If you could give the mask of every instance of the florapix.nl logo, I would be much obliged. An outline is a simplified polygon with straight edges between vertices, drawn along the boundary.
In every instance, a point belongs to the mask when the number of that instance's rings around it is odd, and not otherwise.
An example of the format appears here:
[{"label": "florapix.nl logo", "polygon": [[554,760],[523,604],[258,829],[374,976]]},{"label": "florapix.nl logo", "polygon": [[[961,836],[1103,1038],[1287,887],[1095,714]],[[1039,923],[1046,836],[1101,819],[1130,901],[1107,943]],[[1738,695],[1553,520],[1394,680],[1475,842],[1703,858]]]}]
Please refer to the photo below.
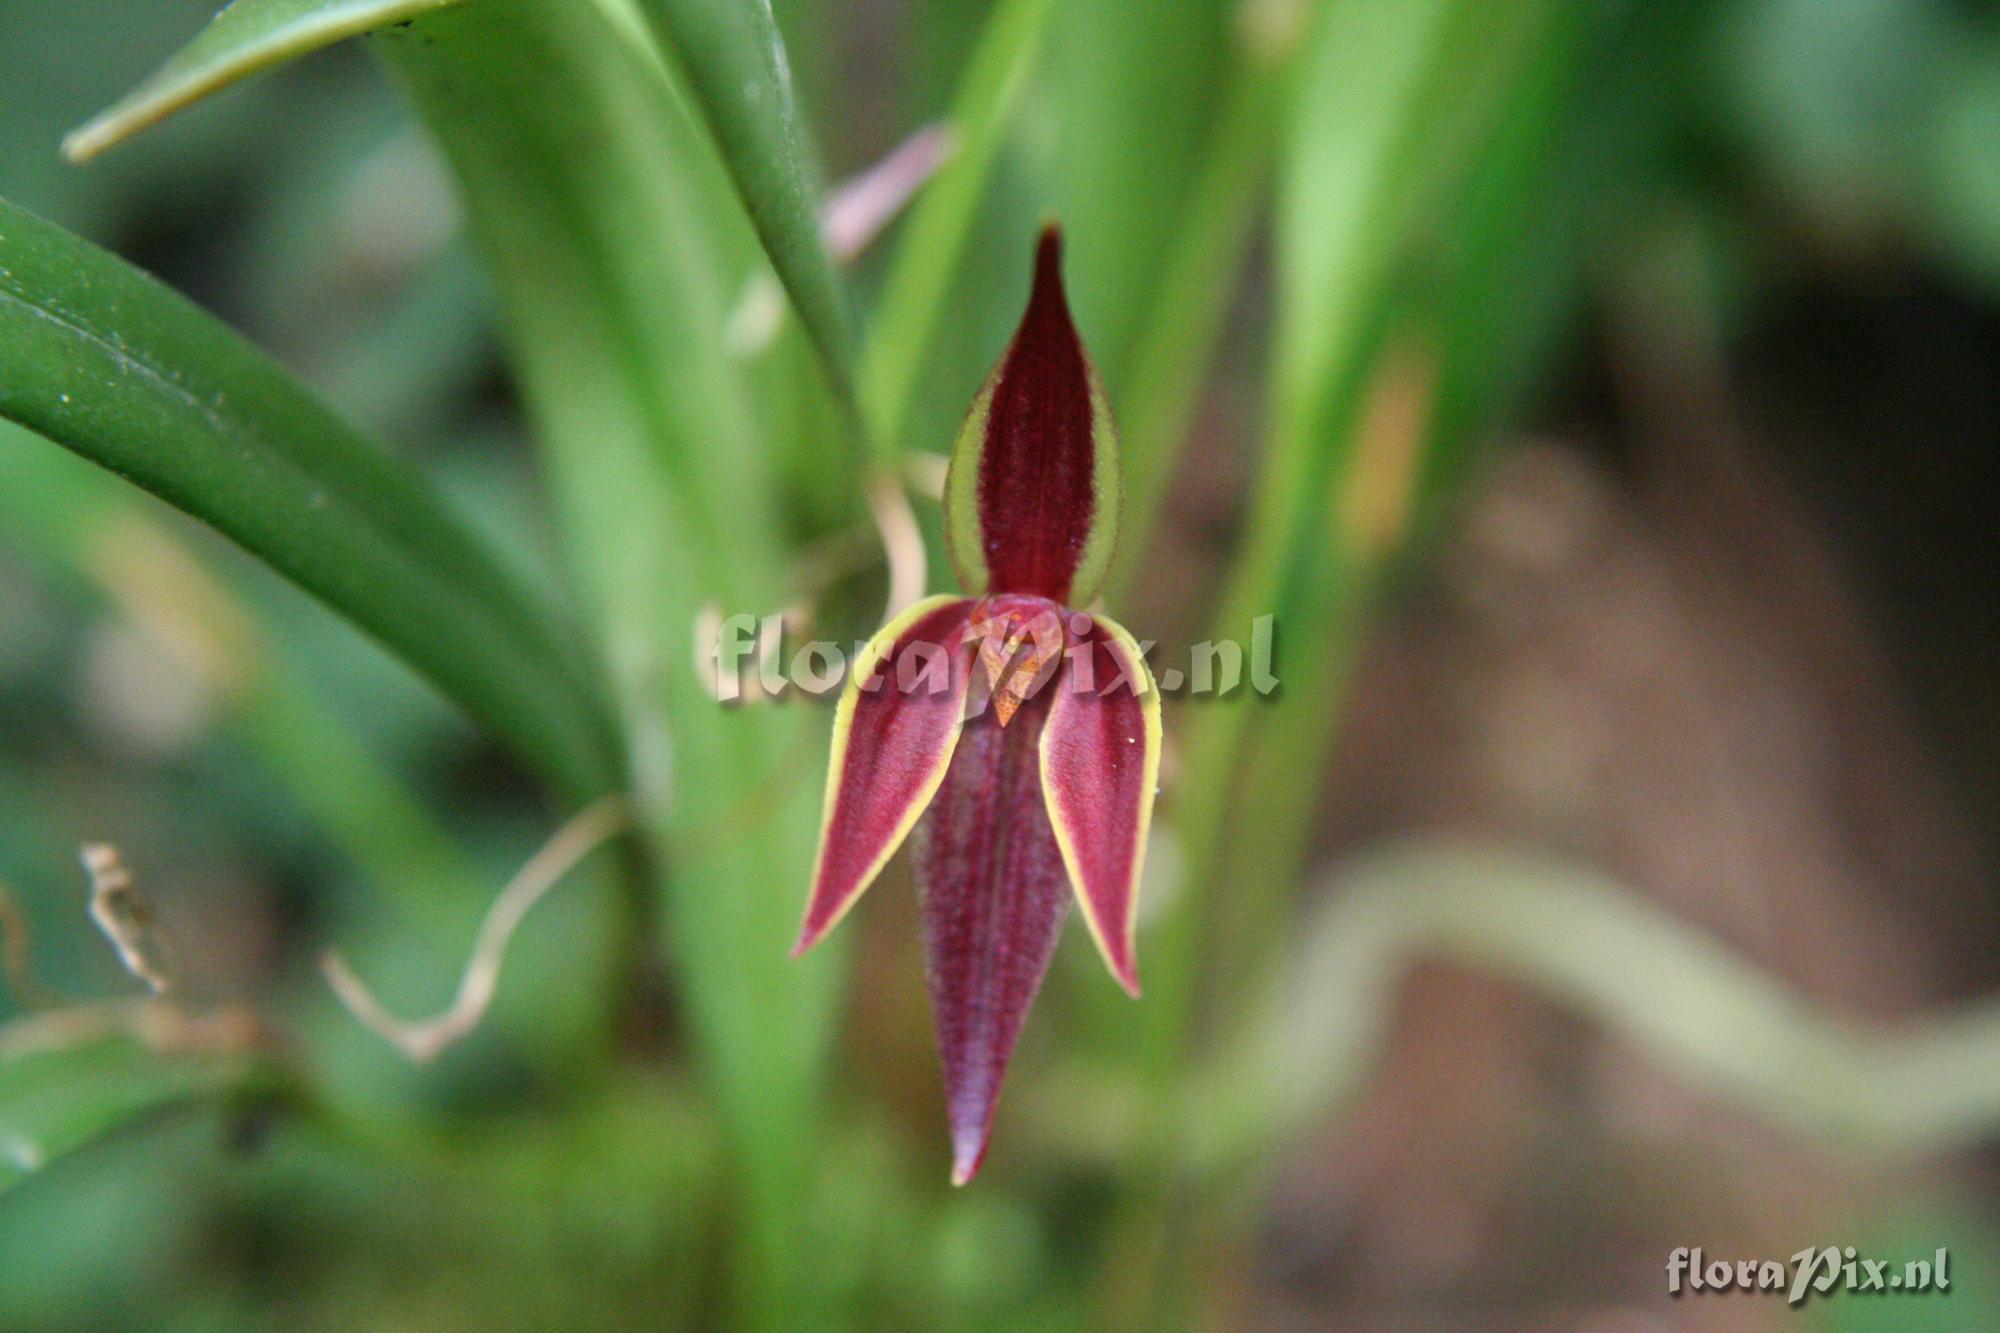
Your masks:
[{"label": "florapix.nl logo", "polygon": [[[1163,661],[1153,640],[1137,641],[1152,680],[1098,681],[1092,676],[1082,633],[1039,646],[1032,632],[989,647],[1039,677],[1028,690],[1058,678],[1062,687],[1085,690],[1144,689],[1154,685],[1165,696],[1214,699],[1273,695],[1279,688],[1275,618],[1265,614],[1252,619],[1246,636],[1204,640]],[[798,616],[710,613],[696,627],[697,666],[714,697],[724,703],[760,702],[792,697],[829,700],[837,695],[866,644],[799,637]],[[981,651],[982,636],[977,623],[959,644],[915,643],[897,659],[895,670],[871,679],[863,688],[939,694],[953,688],[953,672],[968,670]],[[1056,672],[1057,663],[1072,661],[1078,669]],[[1089,617],[1072,612],[1079,622]]]},{"label": "florapix.nl logo", "polygon": [[1835,1292],[1924,1294],[1949,1292],[1948,1249],[1939,1246],[1930,1257],[1898,1261],[1861,1256],[1855,1247],[1824,1246],[1804,1248],[1786,1259],[1709,1259],[1700,1247],[1677,1247],[1666,1264],[1668,1294],[1746,1292],[1782,1293],[1789,1305],[1800,1306],[1813,1296],[1824,1296]]}]

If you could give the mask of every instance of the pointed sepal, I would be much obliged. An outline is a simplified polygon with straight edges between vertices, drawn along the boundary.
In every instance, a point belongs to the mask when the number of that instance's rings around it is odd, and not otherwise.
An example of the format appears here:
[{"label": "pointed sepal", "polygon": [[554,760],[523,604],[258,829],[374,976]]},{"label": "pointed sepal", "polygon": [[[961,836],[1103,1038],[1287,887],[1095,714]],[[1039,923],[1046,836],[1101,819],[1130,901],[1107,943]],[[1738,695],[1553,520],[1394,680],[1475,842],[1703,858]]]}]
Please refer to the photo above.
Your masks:
[{"label": "pointed sepal", "polygon": [[959,739],[971,673],[964,630],[977,604],[967,599],[939,595],[916,603],[882,628],[858,656],[837,707],[820,842],[811,895],[793,956],[806,951],[844,916],[906,838],[942,782]]},{"label": "pointed sepal", "polygon": [[1050,823],[1085,921],[1114,978],[1135,997],[1139,994],[1135,937],[1139,886],[1158,777],[1162,738],[1159,695],[1138,645],[1122,627],[1107,617],[1073,614],[1072,648],[1054,694],[1040,744],[1040,775]]},{"label": "pointed sepal", "polygon": [[945,1086],[955,1185],[970,1181],[983,1161],[1007,1067],[1022,1027],[1053,955],[1069,903],[1068,879],[1041,795],[1037,745],[1055,692],[1047,689],[1028,697],[1004,727],[992,710],[967,721],[947,775],[912,839],[913,864],[923,896],[923,931],[929,988]]},{"label": "pointed sepal", "polygon": [[1101,587],[1115,542],[1119,497],[1116,435],[1105,395],[1073,322],[1062,283],[1060,234],[1052,224],[1040,236],[1029,303],[1011,344],[976,397],[953,450],[945,492],[946,538],[962,584],[969,594],[1026,593],[1074,606],[1088,603]]}]

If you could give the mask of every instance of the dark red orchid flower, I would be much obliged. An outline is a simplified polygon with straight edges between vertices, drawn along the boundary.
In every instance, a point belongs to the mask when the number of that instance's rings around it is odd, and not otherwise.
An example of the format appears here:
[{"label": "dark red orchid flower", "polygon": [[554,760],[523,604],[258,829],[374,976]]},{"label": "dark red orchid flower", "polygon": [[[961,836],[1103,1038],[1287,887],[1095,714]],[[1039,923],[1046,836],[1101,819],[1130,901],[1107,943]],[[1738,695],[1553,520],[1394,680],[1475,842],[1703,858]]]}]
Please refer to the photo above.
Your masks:
[{"label": "dark red orchid flower", "polygon": [[966,597],[929,597],[889,622],[860,654],[838,707],[818,864],[796,953],[805,951],[841,919],[912,831],[928,976],[946,1088],[957,1184],[971,1179],[983,1160],[1009,1056],[1051,959],[1072,891],[1112,975],[1136,997],[1134,934],[1137,894],[1161,751],[1158,696],[1138,646],[1124,629],[1104,616],[1071,610],[1096,596],[1114,544],[1118,491],[1116,439],[1104,394],[1072,322],[1060,276],[1060,234],[1051,226],[1040,236],[1030,301],[1013,341],[975,400],[955,447],[945,489],[945,531]]}]

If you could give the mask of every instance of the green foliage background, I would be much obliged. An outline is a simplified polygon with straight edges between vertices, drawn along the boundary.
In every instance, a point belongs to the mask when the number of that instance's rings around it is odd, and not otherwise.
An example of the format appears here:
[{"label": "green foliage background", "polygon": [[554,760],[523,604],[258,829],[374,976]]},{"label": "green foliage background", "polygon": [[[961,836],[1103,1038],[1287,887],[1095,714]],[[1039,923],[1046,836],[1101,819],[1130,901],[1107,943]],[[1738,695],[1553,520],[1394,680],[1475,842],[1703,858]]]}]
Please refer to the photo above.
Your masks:
[{"label": "green foliage background", "polygon": [[[1712,0],[1682,5],[1484,0],[1019,0],[773,6],[680,0],[238,1],[140,98],[127,129],[227,88],[84,167],[62,162],[59,142],[202,29],[204,4],[13,0],[0,21],[0,879],[24,902],[37,972],[74,1002],[130,990],[84,919],[74,847],[114,841],[161,903],[205,1002],[249,1004],[287,1035],[281,1051],[215,1058],[115,1039],[0,1059],[0,1326],[15,1327],[1081,1326],[1178,1326],[1228,1308],[1273,1156],[1358,1070],[1329,1068],[1284,1103],[1314,1045],[1264,1045],[1266,993],[1297,964],[1293,927],[1338,706],[1368,614],[1422,554],[1479,456],[1545,402],[1605,287],[1670,266],[1672,303],[1729,334],[1809,266],[1857,254],[1913,254],[1976,304],[2000,298],[2000,29],[1974,8],[1915,0]],[[950,1192],[909,912],[870,899],[883,924],[797,964],[786,961],[812,851],[827,712],[803,703],[724,711],[703,693],[690,644],[703,609],[767,612],[810,595],[829,638],[865,636],[885,590],[878,563],[830,560],[867,531],[866,487],[945,445],[1019,309],[1029,236],[1050,215],[1066,227],[1073,301],[1124,428],[1130,500],[1111,610],[1170,648],[1274,614],[1287,634],[1280,696],[1176,708],[1141,1006],[1126,1004],[1072,939],[1021,1054],[986,1177]],[[570,808],[608,790],[628,792],[638,833],[549,899],[517,941],[491,1021],[430,1068],[411,1070],[337,1008],[311,964],[334,944],[403,1012],[442,1005],[490,895]],[[850,272],[820,248],[820,193],[932,121],[954,134],[950,163]],[[1218,559],[1187,586],[1148,586],[1168,489],[1190,458],[1217,460],[1246,493]],[[1350,497],[1381,480],[1363,428],[1381,385],[1415,365],[1430,390],[1405,484],[1361,519]],[[747,284],[770,274],[798,312],[762,352],[734,350],[724,333]],[[916,502],[941,588],[936,506]],[[106,253],[124,254],[190,298],[173,298]]]}]

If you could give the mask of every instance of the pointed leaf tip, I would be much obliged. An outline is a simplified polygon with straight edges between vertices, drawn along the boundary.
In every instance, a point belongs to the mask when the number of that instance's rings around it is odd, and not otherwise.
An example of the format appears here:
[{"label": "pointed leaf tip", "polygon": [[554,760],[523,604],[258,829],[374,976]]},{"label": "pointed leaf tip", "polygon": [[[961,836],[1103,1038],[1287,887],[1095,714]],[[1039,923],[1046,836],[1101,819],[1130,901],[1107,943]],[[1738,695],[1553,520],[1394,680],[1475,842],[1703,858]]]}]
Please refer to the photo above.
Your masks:
[{"label": "pointed leaf tip", "polygon": [[838,923],[900,846],[942,782],[959,737],[971,673],[964,657],[964,630],[976,603],[943,595],[918,602],[879,631],[857,658],[837,709],[820,844],[808,906],[792,956],[799,957]]},{"label": "pointed leaf tip", "polygon": [[1038,236],[1029,301],[1012,341],[977,396],[955,445],[945,495],[947,539],[962,582],[969,593],[1025,593],[1072,605],[1090,601],[1101,585],[1115,543],[1119,490],[1116,431],[1101,386],[1074,323],[1061,276],[1061,230],[1051,222]]},{"label": "pointed leaf tip", "polygon": [[232,0],[214,15],[207,27],[132,92],[64,137],[60,151],[72,162],[82,163],[225,87],[339,41],[455,4],[459,0],[348,0],[307,3],[296,0]]}]

